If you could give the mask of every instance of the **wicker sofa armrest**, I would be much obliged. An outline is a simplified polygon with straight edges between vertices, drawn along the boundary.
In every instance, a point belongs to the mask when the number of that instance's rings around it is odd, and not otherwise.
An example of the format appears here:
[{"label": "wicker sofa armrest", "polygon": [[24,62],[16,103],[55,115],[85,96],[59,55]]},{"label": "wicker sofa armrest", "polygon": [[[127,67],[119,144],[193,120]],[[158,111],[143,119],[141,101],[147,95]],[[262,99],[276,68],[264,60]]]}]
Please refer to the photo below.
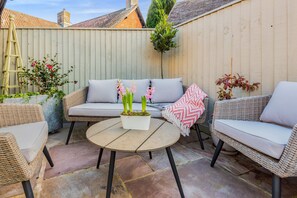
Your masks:
[{"label": "wicker sofa armrest", "polygon": [[23,181],[25,181],[31,178],[34,173],[31,169],[29,165],[22,154],[17,144],[15,137],[10,133],[1,133],[0,136],[0,185],[11,184]]},{"label": "wicker sofa armrest", "polygon": [[213,120],[218,119],[224,119],[241,120],[258,121],[260,117],[261,114],[268,103],[270,99],[270,96],[254,96],[250,97],[247,97],[229,100],[218,101],[215,103],[213,116]]},{"label": "wicker sofa armrest", "polygon": [[78,90],[70,94],[66,95],[63,99],[63,103],[64,115],[66,120],[69,121],[69,116],[68,112],[71,107],[76,106],[82,104],[86,102],[87,98],[88,87],[85,87],[85,88]]},{"label": "wicker sofa armrest", "polygon": [[279,162],[280,166],[283,171],[285,175],[290,176],[297,176],[297,124],[296,124],[293,129],[287,145],[284,150]]},{"label": "wicker sofa armrest", "polygon": [[45,120],[41,105],[35,104],[1,104],[0,107],[0,127],[3,127],[17,125],[29,123],[36,122],[44,121]]}]

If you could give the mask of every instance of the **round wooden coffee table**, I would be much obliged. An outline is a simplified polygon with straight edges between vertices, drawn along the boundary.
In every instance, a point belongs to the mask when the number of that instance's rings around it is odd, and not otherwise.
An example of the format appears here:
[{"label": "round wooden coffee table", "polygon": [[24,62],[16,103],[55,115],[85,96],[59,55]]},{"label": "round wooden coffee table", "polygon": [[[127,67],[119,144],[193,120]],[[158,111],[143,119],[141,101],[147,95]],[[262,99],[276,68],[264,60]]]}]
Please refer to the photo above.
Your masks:
[{"label": "round wooden coffee table", "polygon": [[170,147],[178,141],[180,137],[180,130],[176,127],[170,123],[163,120],[157,119],[151,119],[150,128],[148,131],[133,130],[129,130],[123,129],[122,124],[120,118],[116,118],[98,122],[100,123],[95,124],[88,129],[86,134],[89,141],[101,147],[98,160],[97,167],[98,169],[100,163],[103,151],[105,149],[111,150],[108,179],[107,184],[107,190],[106,197],[110,197],[112,185],[112,181],[113,177],[116,152],[120,151],[137,153],[142,152],[150,152],[156,150],[162,149],[166,149],[167,154],[171,165],[172,170],[176,180],[181,197],[185,197],[183,191],[175,164]]}]

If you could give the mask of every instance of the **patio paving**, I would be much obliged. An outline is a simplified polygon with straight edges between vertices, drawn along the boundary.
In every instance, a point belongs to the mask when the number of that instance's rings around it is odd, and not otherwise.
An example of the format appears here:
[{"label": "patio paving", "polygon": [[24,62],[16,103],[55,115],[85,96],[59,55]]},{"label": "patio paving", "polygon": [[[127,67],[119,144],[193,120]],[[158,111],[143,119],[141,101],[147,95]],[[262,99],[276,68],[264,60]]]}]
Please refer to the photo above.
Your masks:
[{"label": "patio paving", "polygon": [[[192,132],[190,137],[182,137],[179,142],[172,147],[172,150],[186,197],[192,198],[207,197],[271,197],[271,174],[267,171],[241,154],[234,156],[230,156],[221,154],[214,169],[209,166],[212,155],[214,151],[211,139],[205,141],[205,151],[201,150],[200,146],[197,140],[196,134]],[[87,128],[86,123],[79,123],[75,128],[69,145],[64,145],[69,126],[68,124],[58,133],[49,135],[48,146],[55,164],[55,168],[50,168],[45,159],[41,167],[41,171],[33,182],[35,196],[43,198],[58,197],[64,198],[81,197],[105,197],[109,157],[110,152],[104,151],[101,163],[100,168],[96,169],[96,165],[99,152],[99,148],[86,140],[85,135]],[[135,154],[127,153],[118,153],[116,163],[115,173],[113,182],[112,197],[159,197],[179,197],[179,193],[165,151],[161,150],[152,153],[154,158],[150,161],[148,153]],[[282,180],[283,197],[297,197],[297,178],[291,178]],[[0,197],[23,197],[21,185],[17,184],[0,188]]]}]

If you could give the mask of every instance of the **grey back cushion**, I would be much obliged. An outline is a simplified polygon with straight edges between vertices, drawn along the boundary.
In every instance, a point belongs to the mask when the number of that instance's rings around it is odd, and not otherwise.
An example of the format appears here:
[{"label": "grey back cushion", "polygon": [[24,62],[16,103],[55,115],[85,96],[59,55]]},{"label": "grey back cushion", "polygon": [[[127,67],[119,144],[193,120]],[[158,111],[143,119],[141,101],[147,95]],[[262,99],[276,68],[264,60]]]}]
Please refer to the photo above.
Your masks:
[{"label": "grey back cushion", "polygon": [[293,82],[281,81],[277,86],[268,104],[265,108],[260,117],[261,121],[274,123],[285,126],[293,128],[294,125],[297,124],[297,82]]},{"label": "grey back cushion", "polygon": [[183,89],[182,80],[181,78],[176,78],[174,79],[152,79],[151,82],[151,86],[154,87],[155,87],[155,92],[152,97],[152,102],[155,103],[171,103],[175,102],[182,97],[183,93]]},{"label": "grey back cushion", "polygon": [[[135,85],[136,87],[136,91],[134,95],[134,102],[140,103],[141,101],[141,97],[144,96],[145,96],[147,89],[150,85],[150,81],[148,79],[145,79],[141,80],[122,80],[123,86],[126,88],[131,88],[132,85]],[[119,103],[120,102],[123,100],[119,99]]]},{"label": "grey back cushion", "polygon": [[103,102],[108,103],[116,103],[117,101],[117,79],[113,79],[111,80],[89,80],[89,88],[87,98],[87,103],[99,103]]}]

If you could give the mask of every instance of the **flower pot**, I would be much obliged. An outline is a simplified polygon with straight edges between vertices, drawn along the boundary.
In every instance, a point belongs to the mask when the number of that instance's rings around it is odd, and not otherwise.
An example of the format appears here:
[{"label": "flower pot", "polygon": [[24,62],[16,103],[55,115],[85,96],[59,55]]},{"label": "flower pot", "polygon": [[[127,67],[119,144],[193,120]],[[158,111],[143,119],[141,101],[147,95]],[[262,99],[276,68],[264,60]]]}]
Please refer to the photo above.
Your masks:
[{"label": "flower pot", "polygon": [[[224,144],[221,152],[228,155],[235,155],[239,152],[238,151],[229,145],[225,143]],[[218,139],[212,132],[212,120],[210,120],[208,121],[209,125],[209,129],[211,133],[211,136],[213,141],[213,145],[216,147],[219,141],[219,137]]]},{"label": "flower pot", "polygon": [[149,130],[150,124],[150,122],[151,116],[129,116],[121,115],[121,119],[123,128],[126,129],[143,130]]},{"label": "flower pot", "polygon": [[38,95],[36,96],[32,96],[28,99],[20,98],[7,98],[3,100],[3,103],[25,104],[39,104],[42,106],[44,115],[46,120],[48,124],[48,130],[49,132],[53,132],[63,127],[63,115],[62,104],[61,99],[54,97],[49,97],[46,95]]}]

